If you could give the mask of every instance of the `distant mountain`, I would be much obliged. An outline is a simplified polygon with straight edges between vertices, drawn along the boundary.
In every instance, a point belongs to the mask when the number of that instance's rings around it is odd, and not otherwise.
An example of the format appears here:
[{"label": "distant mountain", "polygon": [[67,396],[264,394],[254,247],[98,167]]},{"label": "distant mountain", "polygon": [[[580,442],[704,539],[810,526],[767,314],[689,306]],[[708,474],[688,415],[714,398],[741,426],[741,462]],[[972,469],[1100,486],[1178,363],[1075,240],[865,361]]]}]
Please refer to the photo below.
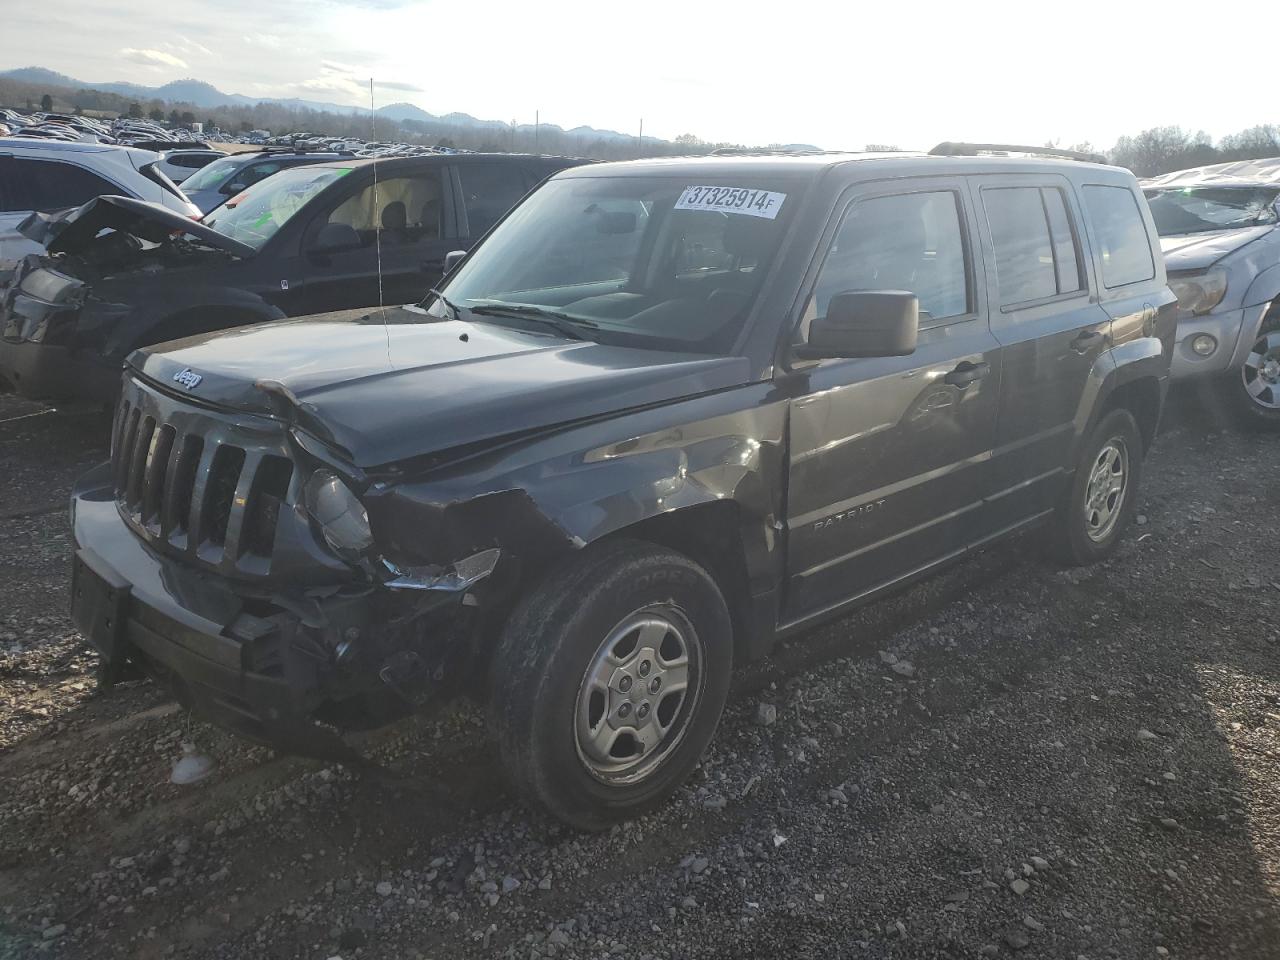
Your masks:
[{"label": "distant mountain", "polygon": [[442,119],[410,103],[398,102],[378,108],[378,115],[396,122],[402,122],[409,121],[425,123],[431,123]]},{"label": "distant mountain", "polygon": [[68,76],[45,68],[32,66],[0,72],[0,76],[21,82],[54,86],[64,86],[81,87],[86,85]]},{"label": "distant mountain", "polygon": [[[206,82],[194,79],[173,80],[155,88],[126,82],[85,82],[43,67],[33,66],[0,72],[0,78],[41,86],[104,91],[140,101],[159,100],[192,104],[200,109],[227,106],[251,106],[263,103],[342,114],[369,115],[369,108],[294,98],[254,98],[238,94],[226,94]],[[493,132],[510,132],[510,125],[504,121],[480,119],[465,113],[454,112],[438,116],[405,101],[378,107],[378,115],[394,122],[425,129],[448,127],[460,127]],[[633,140],[633,135],[583,126],[566,131],[569,135],[607,140]],[[563,131],[560,126],[544,123],[541,128],[548,131]],[[522,124],[516,128],[522,132],[535,130],[533,124]],[[648,142],[662,142],[659,138],[645,137]]]}]

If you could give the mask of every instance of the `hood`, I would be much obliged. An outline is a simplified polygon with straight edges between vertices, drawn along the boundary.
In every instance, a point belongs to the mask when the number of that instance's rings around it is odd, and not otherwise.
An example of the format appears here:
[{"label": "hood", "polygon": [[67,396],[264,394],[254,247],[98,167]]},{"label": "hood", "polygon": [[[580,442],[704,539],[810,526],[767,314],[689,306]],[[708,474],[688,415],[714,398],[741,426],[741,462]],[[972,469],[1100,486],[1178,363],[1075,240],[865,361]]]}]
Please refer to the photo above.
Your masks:
[{"label": "hood", "polygon": [[1224,257],[1276,229],[1275,225],[1238,228],[1200,233],[1160,237],[1167,270],[1178,271],[1205,269]]},{"label": "hood", "polygon": [[32,213],[17,227],[18,231],[28,239],[44,246],[49,253],[75,253],[81,251],[103,230],[111,229],[155,243],[163,242],[176,233],[184,233],[210,245],[241,258],[253,256],[256,251],[251,246],[232,239],[198,222],[158,204],[121,196],[100,196],[77,208],[56,213]]},{"label": "hood", "polygon": [[261,324],[145,348],[130,355],[129,365],[164,389],[225,408],[282,416],[345,452],[358,467],[368,468],[456,447],[746,384],[750,366],[745,358],[676,353],[562,339],[489,324],[434,320],[414,308],[396,307],[383,312],[365,309]]}]

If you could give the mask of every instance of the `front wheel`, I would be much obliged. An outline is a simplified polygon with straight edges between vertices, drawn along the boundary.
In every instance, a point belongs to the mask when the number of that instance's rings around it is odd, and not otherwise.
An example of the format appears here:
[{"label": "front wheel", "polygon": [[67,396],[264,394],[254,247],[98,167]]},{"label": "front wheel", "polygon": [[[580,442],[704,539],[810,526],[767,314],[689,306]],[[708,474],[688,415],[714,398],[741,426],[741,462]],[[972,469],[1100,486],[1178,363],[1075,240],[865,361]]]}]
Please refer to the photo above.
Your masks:
[{"label": "front wheel", "polygon": [[1273,310],[1265,319],[1241,368],[1229,374],[1222,383],[1228,403],[1233,407],[1238,422],[1248,428],[1280,432],[1280,310]]},{"label": "front wheel", "polygon": [[1095,426],[1086,440],[1071,483],[1056,511],[1050,531],[1050,548],[1058,560],[1070,565],[1081,565],[1101,560],[1113,553],[1136,508],[1136,497],[1142,470],[1144,449],[1141,434],[1133,416],[1128,410],[1118,409],[1107,413]]},{"label": "front wheel", "polygon": [[582,829],[597,830],[657,807],[689,776],[712,737],[726,700],[732,666],[732,632],[726,604],[712,577],[685,556],[647,543],[620,541],[591,547],[541,583],[516,607],[502,636],[491,667],[490,710],[504,764],[519,788],[560,820]]}]

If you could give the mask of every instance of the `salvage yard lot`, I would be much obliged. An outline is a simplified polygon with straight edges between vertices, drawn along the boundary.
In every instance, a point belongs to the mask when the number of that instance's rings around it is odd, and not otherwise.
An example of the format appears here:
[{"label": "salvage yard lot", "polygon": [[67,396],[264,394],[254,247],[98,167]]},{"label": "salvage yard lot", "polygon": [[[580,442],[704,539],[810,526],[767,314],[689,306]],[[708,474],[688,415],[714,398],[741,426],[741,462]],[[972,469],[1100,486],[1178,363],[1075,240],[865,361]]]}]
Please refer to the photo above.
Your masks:
[{"label": "salvage yard lot", "polygon": [[[149,683],[130,684],[105,697],[94,694],[93,657],[83,652],[65,612],[70,538],[64,507],[74,476],[106,455],[103,418],[55,414],[0,396],[0,578],[0,957],[274,957],[971,957],[1280,958],[1280,482],[1273,477],[1280,441],[1219,431],[1181,397],[1148,462],[1138,523],[1113,561],[1065,572],[1040,561],[1028,538],[996,548],[904,593],[785,645],[771,660],[741,669],[719,735],[694,780],[661,812],[598,836],[578,835],[520,806],[507,792],[480,714],[467,708],[397,726],[365,742],[381,774],[269,755],[190,719]],[[216,774],[195,788],[170,785],[169,769],[185,737],[219,758]]]}]

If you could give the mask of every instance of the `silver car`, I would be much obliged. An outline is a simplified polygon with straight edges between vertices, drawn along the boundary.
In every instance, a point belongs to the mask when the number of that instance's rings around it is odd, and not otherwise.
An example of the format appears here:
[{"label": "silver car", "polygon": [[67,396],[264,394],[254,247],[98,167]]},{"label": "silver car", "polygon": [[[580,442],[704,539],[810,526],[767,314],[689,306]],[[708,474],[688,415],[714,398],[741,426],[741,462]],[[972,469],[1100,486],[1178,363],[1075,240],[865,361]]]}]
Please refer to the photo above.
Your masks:
[{"label": "silver car", "polygon": [[1165,256],[1169,283],[1180,303],[1173,373],[1176,379],[1209,378],[1242,423],[1280,431],[1280,157],[1212,165],[1169,174],[1143,183]]}]

